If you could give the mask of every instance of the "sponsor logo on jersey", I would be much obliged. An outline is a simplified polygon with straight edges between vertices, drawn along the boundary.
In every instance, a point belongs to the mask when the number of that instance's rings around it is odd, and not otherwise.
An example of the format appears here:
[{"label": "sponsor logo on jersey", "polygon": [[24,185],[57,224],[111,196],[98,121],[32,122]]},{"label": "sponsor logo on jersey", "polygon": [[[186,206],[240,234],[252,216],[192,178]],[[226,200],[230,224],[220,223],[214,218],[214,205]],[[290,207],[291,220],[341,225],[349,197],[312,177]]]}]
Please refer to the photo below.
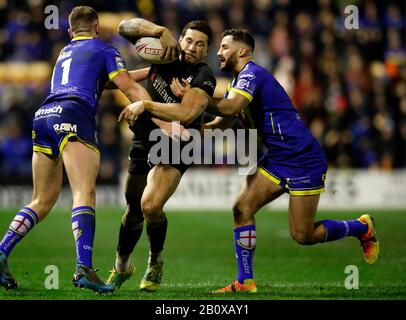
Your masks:
[{"label": "sponsor logo on jersey", "polygon": [[240,79],[237,83],[236,87],[239,89],[243,89],[243,90],[249,87],[250,82],[249,81],[244,79]]},{"label": "sponsor logo on jersey", "polygon": [[41,108],[37,111],[35,113],[35,118],[40,116],[52,114],[61,114],[63,110],[61,106],[59,105],[58,105],[51,108],[44,108],[46,109]]},{"label": "sponsor logo on jersey", "polygon": [[202,85],[204,85],[209,86],[209,87],[214,89],[215,87],[214,83],[211,81],[204,81]]},{"label": "sponsor logo on jersey", "polygon": [[252,80],[256,78],[255,77],[254,73],[250,72],[252,73],[241,74],[239,77],[240,79],[244,78],[248,78],[248,80]]},{"label": "sponsor logo on jersey", "polygon": [[250,80],[243,79],[239,79],[236,85],[236,88],[239,89],[243,90],[251,94],[253,94],[255,86],[255,83]]},{"label": "sponsor logo on jersey", "polygon": [[166,103],[176,103],[177,101],[170,96],[167,91],[166,88],[168,85],[164,79],[161,76],[157,75],[152,83],[153,86],[156,91]]},{"label": "sponsor logo on jersey", "polygon": [[123,58],[124,57],[118,56],[116,56],[115,59],[117,67],[121,69],[124,68],[125,68],[125,62]]},{"label": "sponsor logo on jersey", "polygon": [[54,126],[53,127],[56,133],[65,132],[73,132],[77,133],[77,126],[76,124],[66,123],[61,123],[59,124],[54,124]]}]

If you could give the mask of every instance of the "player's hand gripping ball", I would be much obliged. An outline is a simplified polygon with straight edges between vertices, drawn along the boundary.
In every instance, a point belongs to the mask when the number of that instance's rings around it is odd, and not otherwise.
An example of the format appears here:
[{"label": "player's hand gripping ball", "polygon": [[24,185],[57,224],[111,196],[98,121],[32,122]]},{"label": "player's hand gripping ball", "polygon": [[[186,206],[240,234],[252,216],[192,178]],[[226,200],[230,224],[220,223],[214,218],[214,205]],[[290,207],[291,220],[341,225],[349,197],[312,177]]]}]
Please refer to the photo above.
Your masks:
[{"label": "player's hand gripping ball", "polygon": [[174,61],[177,57],[175,59],[163,58],[161,57],[163,50],[161,42],[159,38],[149,37],[143,37],[138,39],[135,45],[135,49],[139,57],[143,60],[149,63],[154,64],[165,64]]}]

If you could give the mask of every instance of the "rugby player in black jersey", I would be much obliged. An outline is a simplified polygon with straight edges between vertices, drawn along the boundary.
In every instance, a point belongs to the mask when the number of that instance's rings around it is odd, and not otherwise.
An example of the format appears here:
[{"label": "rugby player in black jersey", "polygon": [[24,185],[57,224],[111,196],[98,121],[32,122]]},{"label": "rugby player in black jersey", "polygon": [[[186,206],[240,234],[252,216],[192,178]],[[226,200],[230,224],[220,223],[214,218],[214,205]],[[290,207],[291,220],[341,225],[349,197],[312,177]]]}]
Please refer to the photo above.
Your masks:
[{"label": "rugby player in black jersey", "polygon": [[[189,166],[184,163],[175,161],[170,157],[168,163],[159,163],[154,165],[149,161],[150,151],[154,143],[149,137],[152,130],[166,127],[153,118],[146,111],[130,127],[134,134],[133,140],[129,155],[129,167],[125,193],[127,206],[121,222],[115,263],[107,283],[111,284],[118,288],[134,274],[135,268],[131,260],[131,255],[141,235],[145,219],[147,233],[150,243],[150,253],[146,272],[140,284],[140,290],[154,291],[159,288],[162,276],[163,264],[162,252],[164,245],[168,223],[163,209],[166,202],[176,190],[183,174]],[[211,28],[206,22],[198,20],[189,22],[183,29],[178,43],[168,29],[145,20],[137,18],[128,21],[124,21],[120,24],[119,31],[120,35],[134,43],[138,38],[147,36],[160,37],[163,48],[162,56],[171,61],[176,56],[180,57],[169,64],[158,64],[152,65],[147,76],[147,90],[154,101],[143,101],[159,111],[162,106],[174,108],[173,116],[165,116],[165,112],[158,117],[169,122],[177,119],[186,128],[200,128],[202,114],[207,107],[216,85],[216,81],[207,65],[201,61],[207,56],[212,34]],[[170,86],[174,78],[185,79],[189,82],[192,89],[180,99],[171,91]],[[183,142],[181,148],[188,142]]]}]

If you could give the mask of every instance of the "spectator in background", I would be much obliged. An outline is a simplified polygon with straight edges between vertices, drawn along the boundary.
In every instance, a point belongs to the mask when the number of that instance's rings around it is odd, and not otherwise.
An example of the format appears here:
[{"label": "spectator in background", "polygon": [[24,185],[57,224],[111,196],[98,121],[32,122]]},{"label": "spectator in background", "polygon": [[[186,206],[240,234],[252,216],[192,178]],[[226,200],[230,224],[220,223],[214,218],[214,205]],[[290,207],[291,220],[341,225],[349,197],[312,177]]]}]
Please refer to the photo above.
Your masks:
[{"label": "spectator in background", "polygon": [[14,115],[10,115],[3,121],[3,125],[0,129],[1,134],[0,139],[0,159],[2,159],[0,169],[2,179],[8,177],[13,177],[13,180],[19,181],[18,180],[31,174],[31,160],[32,148],[31,137],[26,135],[23,130],[24,126],[21,119]]}]

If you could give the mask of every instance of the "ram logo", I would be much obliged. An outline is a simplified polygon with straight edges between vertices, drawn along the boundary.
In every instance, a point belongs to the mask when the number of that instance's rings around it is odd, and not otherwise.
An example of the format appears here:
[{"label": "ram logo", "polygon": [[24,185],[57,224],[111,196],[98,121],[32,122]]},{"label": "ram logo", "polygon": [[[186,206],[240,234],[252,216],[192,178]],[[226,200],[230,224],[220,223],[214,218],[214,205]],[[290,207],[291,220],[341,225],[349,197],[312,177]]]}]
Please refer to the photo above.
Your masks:
[{"label": "ram logo", "polygon": [[66,123],[62,123],[58,124],[55,124],[53,127],[56,133],[63,132],[73,132],[77,133],[77,126],[76,124]]}]

